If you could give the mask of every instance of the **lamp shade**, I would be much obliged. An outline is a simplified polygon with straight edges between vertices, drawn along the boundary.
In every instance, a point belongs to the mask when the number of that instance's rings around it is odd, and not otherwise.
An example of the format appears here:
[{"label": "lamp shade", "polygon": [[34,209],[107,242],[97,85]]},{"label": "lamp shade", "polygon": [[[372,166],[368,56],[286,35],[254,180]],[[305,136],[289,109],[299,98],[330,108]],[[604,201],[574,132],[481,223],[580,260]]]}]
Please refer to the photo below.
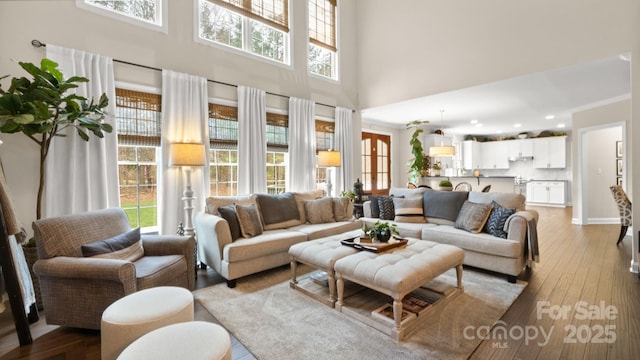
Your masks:
[{"label": "lamp shade", "polygon": [[429,148],[429,156],[431,157],[446,156],[450,156],[455,155],[455,148],[456,147],[452,146],[440,145],[442,146],[433,146]]},{"label": "lamp shade", "polygon": [[169,166],[204,166],[205,162],[204,145],[196,143],[174,143],[170,145],[170,151]]},{"label": "lamp shade", "polygon": [[341,167],[341,153],[338,151],[327,150],[329,151],[318,151],[318,166],[323,167]]}]

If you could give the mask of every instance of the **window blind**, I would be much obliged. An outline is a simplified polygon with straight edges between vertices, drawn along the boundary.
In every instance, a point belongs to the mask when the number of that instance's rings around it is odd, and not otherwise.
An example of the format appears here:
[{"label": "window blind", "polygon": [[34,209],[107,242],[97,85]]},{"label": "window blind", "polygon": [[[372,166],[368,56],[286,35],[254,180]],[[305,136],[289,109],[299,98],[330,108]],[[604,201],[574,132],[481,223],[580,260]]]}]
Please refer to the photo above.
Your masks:
[{"label": "window blind", "polygon": [[161,140],[161,95],[137,91],[116,88],[116,114],[118,145],[149,146],[160,146]]},{"label": "window blind", "polygon": [[337,0],[309,0],[309,37],[311,43],[335,52],[337,51],[336,42],[336,14]]},{"label": "window blind", "polygon": [[315,120],[316,140],[316,151],[325,150],[329,150],[334,148],[334,143],[335,123],[321,120]]},{"label": "window blind", "polygon": [[288,117],[287,115],[271,113],[267,112],[266,119],[267,124],[266,128],[267,140],[267,148],[271,151],[288,151]]},{"label": "window blind", "polygon": [[243,15],[257,21],[261,22],[285,32],[289,32],[288,0],[207,0],[212,3]]},{"label": "window blind", "polygon": [[210,144],[211,148],[222,149],[236,149],[238,140],[238,131],[237,108],[235,107],[209,103],[209,130]]}]

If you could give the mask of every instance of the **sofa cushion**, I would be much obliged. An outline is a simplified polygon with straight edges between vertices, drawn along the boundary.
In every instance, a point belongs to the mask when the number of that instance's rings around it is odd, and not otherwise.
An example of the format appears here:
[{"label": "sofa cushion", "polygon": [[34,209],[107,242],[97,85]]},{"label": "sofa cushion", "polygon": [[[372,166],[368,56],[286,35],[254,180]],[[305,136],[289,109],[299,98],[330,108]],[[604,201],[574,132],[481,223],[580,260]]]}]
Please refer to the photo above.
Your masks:
[{"label": "sofa cushion", "polygon": [[240,229],[243,237],[247,238],[252,237],[259,235],[263,232],[262,221],[261,223],[260,217],[255,204],[243,205],[236,204],[235,209],[240,226]]},{"label": "sofa cushion", "polygon": [[394,222],[400,222],[423,223],[425,222],[423,207],[422,204],[422,197],[414,197],[410,198],[393,198],[395,213]]},{"label": "sofa cushion", "polygon": [[87,244],[81,246],[81,250],[84,257],[93,257],[125,260],[133,262],[144,256],[144,252],[140,234],[140,228],[136,228],[122,234],[103,240]]},{"label": "sofa cushion", "polygon": [[494,200],[492,203],[493,208],[485,225],[484,231],[494,236],[506,239],[508,234],[504,229],[505,224],[508,218],[515,213],[516,209],[514,208],[507,208],[502,206]]},{"label": "sofa cushion", "polygon": [[333,197],[333,209],[335,221],[346,221],[351,219],[353,215],[353,205],[351,201],[346,197]]},{"label": "sofa cushion", "polygon": [[316,191],[302,192],[294,192],[293,194],[298,208],[299,216],[301,223],[306,223],[306,214],[304,206],[304,200],[311,200],[318,199],[323,197],[323,190],[314,190]]},{"label": "sofa cushion", "polygon": [[518,258],[522,252],[522,246],[518,241],[506,239],[498,238],[486,233],[482,233],[474,234],[461,229],[457,229],[452,226],[433,226],[429,227],[424,227],[422,231],[422,239],[433,241],[445,244],[453,245],[466,250],[477,252],[494,256],[500,256],[510,258]]},{"label": "sofa cushion", "polygon": [[514,208],[517,210],[526,210],[526,199],[524,195],[520,194],[513,193],[491,192],[486,193],[473,191],[469,193],[468,200],[477,203],[491,204],[494,200],[502,206],[508,208]]},{"label": "sofa cushion", "polygon": [[235,205],[229,205],[223,206],[217,209],[221,217],[225,219],[228,223],[232,239],[232,241],[237,239],[241,237],[242,235],[237,215],[235,209]]},{"label": "sofa cushion", "polygon": [[362,223],[359,221],[341,221],[337,222],[320,224],[303,224],[289,228],[288,230],[298,232],[304,234],[310,240],[318,239],[319,238],[344,233],[350,231],[362,229]]},{"label": "sofa cushion", "polygon": [[259,208],[264,230],[284,228],[300,224],[302,223],[295,198],[294,197],[293,193],[288,192],[281,194],[256,194],[255,197]]},{"label": "sofa cushion", "polygon": [[307,222],[313,224],[319,224],[324,223],[335,222],[333,211],[333,199],[329,197],[319,198],[321,199],[311,200],[305,200],[304,203],[305,212],[307,217]]},{"label": "sofa cushion", "polygon": [[448,220],[448,221],[455,222],[462,206],[467,199],[468,195],[468,192],[462,191],[440,191],[427,189],[423,195],[423,202],[424,216],[428,218],[434,218]]},{"label": "sofa cushion", "polygon": [[230,263],[250,260],[262,262],[267,255],[282,253],[287,253],[290,246],[307,240],[307,236],[301,232],[291,231],[284,229],[267,230],[261,234],[251,238],[242,238],[225,246],[223,250],[223,259]]},{"label": "sofa cushion", "polygon": [[394,201],[394,197],[378,196],[377,200],[379,211],[379,218],[382,220],[393,220],[395,215]]},{"label": "sofa cushion", "polygon": [[207,197],[205,201],[206,201],[205,212],[210,214],[219,216],[218,208],[222,206],[232,205],[236,204],[243,205],[254,204],[256,203],[254,195],[248,195],[246,196],[217,196]]},{"label": "sofa cushion", "polygon": [[477,233],[481,232],[491,212],[492,208],[492,204],[486,204],[474,203],[469,201],[465,201],[459,213],[454,226],[459,229],[463,229],[472,233]]}]

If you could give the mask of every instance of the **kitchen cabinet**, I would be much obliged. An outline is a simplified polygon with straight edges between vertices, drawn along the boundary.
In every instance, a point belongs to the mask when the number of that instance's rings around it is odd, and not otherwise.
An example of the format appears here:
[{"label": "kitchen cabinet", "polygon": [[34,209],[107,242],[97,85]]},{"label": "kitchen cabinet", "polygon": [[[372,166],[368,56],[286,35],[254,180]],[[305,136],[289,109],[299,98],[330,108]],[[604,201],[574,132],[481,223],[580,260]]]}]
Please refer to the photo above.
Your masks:
[{"label": "kitchen cabinet", "polygon": [[480,169],[508,169],[509,167],[508,157],[507,150],[507,141],[491,141],[481,143],[480,152]]},{"label": "kitchen cabinet", "polygon": [[469,170],[480,169],[481,156],[481,152],[480,143],[476,141],[468,140],[463,142],[463,168]]},{"label": "kitchen cabinet", "polygon": [[565,135],[560,137],[552,137],[532,139],[533,143],[533,158],[534,168],[566,168],[566,139]]},{"label": "kitchen cabinet", "polygon": [[516,158],[529,157],[533,157],[533,139],[518,139],[516,140],[510,140],[506,141],[507,145],[507,150],[508,158]]},{"label": "kitchen cabinet", "polygon": [[564,181],[532,181],[527,184],[527,202],[530,203],[555,205],[560,205],[564,206],[566,203],[566,186]]}]

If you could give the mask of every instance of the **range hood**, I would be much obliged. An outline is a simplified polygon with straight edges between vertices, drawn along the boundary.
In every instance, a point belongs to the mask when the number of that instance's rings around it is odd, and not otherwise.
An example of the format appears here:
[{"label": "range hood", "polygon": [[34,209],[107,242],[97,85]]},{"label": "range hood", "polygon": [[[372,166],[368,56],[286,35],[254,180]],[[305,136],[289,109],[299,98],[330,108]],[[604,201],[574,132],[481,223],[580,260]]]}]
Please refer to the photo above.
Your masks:
[{"label": "range hood", "polygon": [[518,161],[529,161],[533,160],[533,156],[519,156],[515,157],[509,157],[508,160],[513,162]]}]

